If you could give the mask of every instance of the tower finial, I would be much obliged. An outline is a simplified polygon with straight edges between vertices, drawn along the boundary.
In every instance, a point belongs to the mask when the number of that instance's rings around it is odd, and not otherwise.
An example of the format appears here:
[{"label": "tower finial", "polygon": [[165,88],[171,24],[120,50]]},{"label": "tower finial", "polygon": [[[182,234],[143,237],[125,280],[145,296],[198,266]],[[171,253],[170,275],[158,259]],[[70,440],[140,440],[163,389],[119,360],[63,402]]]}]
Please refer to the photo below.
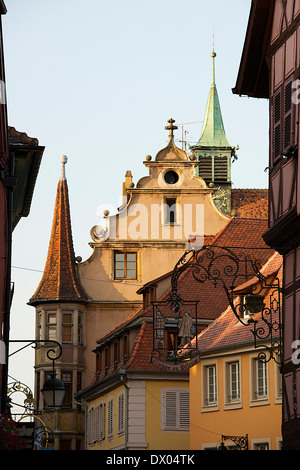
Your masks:
[{"label": "tower finial", "polygon": [[213,34],[213,52],[211,53],[212,61],[213,61],[212,68],[212,85],[215,85],[215,64],[214,60],[216,56],[216,54],[214,50],[215,38]]},{"label": "tower finial", "polygon": [[67,164],[68,159],[66,155],[62,155],[60,159],[61,163],[62,163],[62,167],[60,179],[62,180],[66,180],[65,167],[66,162]]},{"label": "tower finial", "polygon": [[173,123],[176,121],[171,118],[167,121],[169,122],[169,126],[165,126],[165,129],[168,130],[169,130],[169,137],[170,141],[172,139],[173,141],[174,134],[173,136],[173,131],[177,129],[178,129],[178,127],[173,125]]}]

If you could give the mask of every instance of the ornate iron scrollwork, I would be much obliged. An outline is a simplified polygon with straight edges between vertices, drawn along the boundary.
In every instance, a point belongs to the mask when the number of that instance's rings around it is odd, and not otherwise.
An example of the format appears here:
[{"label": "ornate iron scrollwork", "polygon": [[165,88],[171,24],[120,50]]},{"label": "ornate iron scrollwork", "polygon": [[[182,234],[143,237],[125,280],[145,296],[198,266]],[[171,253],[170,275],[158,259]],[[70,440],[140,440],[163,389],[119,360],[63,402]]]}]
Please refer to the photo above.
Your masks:
[{"label": "ornate iron scrollwork", "polygon": [[[255,348],[261,348],[259,355],[260,360],[266,362],[272,359],[281,365],[282,325],[282,290],[278,277],[274,276],[270,280],[261,273],[262,264],[253,254],[255,249],[252,249],[252,256],[243,252],[241,248],[232,248],[208,245],[197,251],[193,250],[186,251],[174,268],[171,281],[172,291],[169,301],[173,308],[183,307],[185,303],[178,293],[178,281],[182,273],[188,269],[190,270],[194,279],[200,283],[211,281],[215,287],[221,286],[226,294],[230,306],[238,321],[250,328],[254,338]],[[243,295],[239,295],[238,291],[243,287]],[[269,302],[266,306],[266,293]],[[257,248],[257,253],[262,249]]]}]

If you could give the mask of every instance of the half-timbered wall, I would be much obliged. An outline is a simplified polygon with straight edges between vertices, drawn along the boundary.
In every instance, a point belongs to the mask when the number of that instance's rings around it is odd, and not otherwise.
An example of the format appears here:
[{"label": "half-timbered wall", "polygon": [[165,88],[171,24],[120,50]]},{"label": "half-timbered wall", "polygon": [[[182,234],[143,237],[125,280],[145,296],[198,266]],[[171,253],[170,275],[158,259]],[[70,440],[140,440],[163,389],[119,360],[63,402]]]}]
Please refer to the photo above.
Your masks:
[{"label": "half-timbered wall", "polygon": [[[299,143],[299,103],[300,97],[299,93],[300,83],[300,0],[276,0],[275,5],[270,45],[268,55],[271,69],[270,78],[270,187],[270,205],[269,218],[270,226],[276,223],[278,219],[286,214],[290,210],[297,207],[300,202],[297,193],[299,186],[299,179],[296,154],[296,148]],[[300,215],[300,206],[296,212]]]},{"label": "half-timbered wall", "polygon": [[269,46],[267,52],[267,58],[270,68],[270,148],[269,171],[269,231],[263,236],[268,244],[277,249],[283,254],[284,269],[284,304],[283,321],[284,329],[283,352],[283,417],[282,424],[283,444],[285,449],[300,449],[300,289],[300,170],[298,162],[299,154],[300,66],[300,0],[274,0],[273,22]]}]

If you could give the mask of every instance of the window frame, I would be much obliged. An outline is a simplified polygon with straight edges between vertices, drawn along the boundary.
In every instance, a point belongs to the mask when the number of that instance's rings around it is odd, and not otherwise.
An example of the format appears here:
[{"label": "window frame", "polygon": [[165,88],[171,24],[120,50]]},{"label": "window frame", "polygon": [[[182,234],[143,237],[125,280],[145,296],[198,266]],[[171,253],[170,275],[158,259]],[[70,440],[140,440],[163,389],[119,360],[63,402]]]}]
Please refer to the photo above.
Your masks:
[{"label": "window frame", "polygon": [[[260,361],[257,355],[253,356],[250,356],[250,375],[251,373],[250,382],[250,400],[250,406],[258,406],[268,404],[270,401],[269,373],[269,363]],[[263,373],[262,377],[259,376],[259,367],[263,367],[262,371]],[[263,387],[264,394],[259,392],[259,387]],[[262,379],[263,383],[261,386],[259,383]]]},{"label": "window frame", "polygon": [[[218,386],[218,361],[205,361],[202,365],[202,411],[205,412],[215,411],[219,409],[219,393]],[[213,384],[214,392],[214,400],[210,400],[210,391],[209,389],[211,385],[209,378],[210,370],[214,370],[214,380]]]},{"label": "window frame", "polygon": [[[53,340],[57,340],[58,329],[57,312],[56,310],[48,310],[50,311],[46,311],[46,330],[45,339],[50,341]],[[50,317],[54,319],[54,322],[50,321]],[[52,330],[52,334],[50,333]]]},{"label": "window frame", "polygon": [[[242,405],[242,391],[241,382],[242,376],[241,357],[232,357],[224,360],[224,409],[240,408]],[[238,368],[235,372],[236,376],[236,387],[233,387],[233,367]]]},{"label": "window frame", "polygon": [[110,397],[108,400],[107,422],[107,435],[108,439],[112,439],[113,438],[114,430],[114,397]]},{"label": "window frame", "polygon": [[[138,255],[137,251],[128,251],[114,250],[113,255],[113,276],[114,280],[135,280],[137,279],[138,271]],[[128,267],[128,263],[132,263],[133,261],[127,259],[127,255],[135,255],[135,261],[134,259],[135,266],[134,270],[135,272],[134,276],[129,276],[127,275],[127,271],[129,271]],[[123,262],[124,264],[123,272],[123,276],[117,276],[116,272],[121,270],[122,269],[117,269],[117,263],[119,262]],[[116,257],[118,255],[123,255],[123,261],[117,260]]]},{"label": "window frame", "polygon": [[125,418],[126,420],[125,413],[125,395],[124,391],[121,391],[118,395],[118,435],[122,435],[124,433],[125,429]]}]

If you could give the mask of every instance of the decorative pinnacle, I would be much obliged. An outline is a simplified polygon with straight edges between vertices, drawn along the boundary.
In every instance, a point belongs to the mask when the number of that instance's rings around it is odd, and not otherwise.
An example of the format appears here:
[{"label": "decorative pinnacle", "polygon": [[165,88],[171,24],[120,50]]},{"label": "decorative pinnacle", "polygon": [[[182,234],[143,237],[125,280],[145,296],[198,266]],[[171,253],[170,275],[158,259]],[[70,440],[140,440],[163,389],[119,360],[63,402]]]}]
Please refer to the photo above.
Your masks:
[{"label": "decorative pinnacle", "polygon": [[62,167],[60,179],[62,180],[66,180],[65,169],[65,164],[67,163],[68,159],[66,155],[62,155],[60,159],[61,163],[62,163]]},{"label": "decorative pinnacle", "polygon": [[165,129],[168,130],[169,130],[169,138],[170,140],[173,139],[174,135],[173,134],[174,129],[175,130],[179,128],[177,126],[173,126],[173,123],[176,121],[171,118],[167,121],[169,122],[169,126],[165,126]]}]

